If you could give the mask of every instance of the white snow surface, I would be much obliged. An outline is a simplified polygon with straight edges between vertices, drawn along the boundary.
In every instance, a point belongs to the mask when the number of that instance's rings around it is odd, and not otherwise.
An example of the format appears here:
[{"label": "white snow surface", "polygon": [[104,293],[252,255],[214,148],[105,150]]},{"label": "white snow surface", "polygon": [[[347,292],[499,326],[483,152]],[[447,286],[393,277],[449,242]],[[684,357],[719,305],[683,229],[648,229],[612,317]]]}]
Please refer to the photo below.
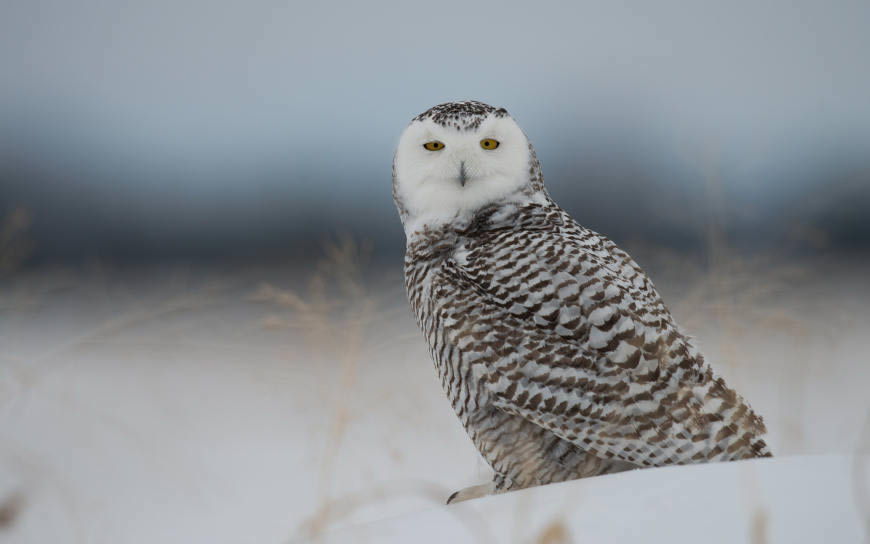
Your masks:
[{"label": "white snow surface", "polygon": [[642,255],[634,255],[647,268],[680,323],[697,338],[706,356],[766,419],[774,460],[643,470],[531,489],[444,507],[444,500],[456,489],[488,481],[491,474],[449,408],[403,294],[400,265],[363,267],[364,274],[348,282],[334,272],[348,263],[319,266],[316,278],[294,263],[257,265],[41,268],[0,282],[0,541],[20,543],[71,542],[103,543],[466,542],[857,542],[866,539],[870,514],[870,423],[870,368],[864,343],[870,326],[867,258],[789,260],[722,258],[727,265],[710,273],[705,264],[670,254]]},{"label": "white snow surface", "polygon": [[792,457],[641,470],[538,487],[418,512],[396,518],[352,526],[323,535],[321,542],[440,542],[463,543],[502,542],[583,542],[615,543],[662,542],[672,543],[861,542],[868,519],[859,495],[870,489],[870,456],[855,457],[828,455]]}]

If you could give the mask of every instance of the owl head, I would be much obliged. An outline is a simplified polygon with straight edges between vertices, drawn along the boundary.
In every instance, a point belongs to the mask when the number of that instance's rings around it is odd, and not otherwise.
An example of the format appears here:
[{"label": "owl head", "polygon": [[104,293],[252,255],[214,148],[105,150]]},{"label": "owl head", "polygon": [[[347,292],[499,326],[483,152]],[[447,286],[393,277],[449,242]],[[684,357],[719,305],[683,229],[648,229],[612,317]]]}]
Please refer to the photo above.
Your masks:
[{"label": "owl head", "polygon": [[494,203],[547,199],[538,162],[533,148],[524,133],[506,110],[474,101],[463,101],[438,105],[415,117],[400,137],[393,163],[393,195],[407,235],[426,227],[434,228],[453,222],[461,222],[473,216],[475,211]]}]

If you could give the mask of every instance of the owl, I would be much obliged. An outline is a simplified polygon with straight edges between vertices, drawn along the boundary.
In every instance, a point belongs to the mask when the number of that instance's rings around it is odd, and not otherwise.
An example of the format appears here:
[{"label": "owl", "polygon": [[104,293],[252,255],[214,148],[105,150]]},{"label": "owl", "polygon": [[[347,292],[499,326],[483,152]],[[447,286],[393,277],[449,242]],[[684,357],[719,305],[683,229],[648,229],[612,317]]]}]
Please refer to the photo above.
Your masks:
[{"label": "owl", "polygon": [[578,224],[552,200],[544,186],[540,164],[529,140],[507,111],[474,100],[437,105],[414,118],[401,135],[393,161],[393,195],[406,235],[405,282],[410,305],[428,346],[446,396],[477,449],[495,473],[491,483],[456,491],[447,503],[503,491],[638,468],[772,456],[763,438],[766,430],[762,419],[712,368],[690,338],[678,326],[645,272],[630,256],[605,237]]}]

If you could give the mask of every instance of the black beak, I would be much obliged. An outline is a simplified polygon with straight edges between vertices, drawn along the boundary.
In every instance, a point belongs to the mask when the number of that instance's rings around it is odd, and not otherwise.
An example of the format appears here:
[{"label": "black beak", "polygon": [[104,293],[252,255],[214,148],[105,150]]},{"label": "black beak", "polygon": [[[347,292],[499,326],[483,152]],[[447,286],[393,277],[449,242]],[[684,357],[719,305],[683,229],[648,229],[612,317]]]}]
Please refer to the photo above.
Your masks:
[{"label": "black beak", "polygon": [[467,181],[467,177],[465,169],[464,162],[460,162],[460,168],[459,179],[460,183],[463,187],[465,186]]}]

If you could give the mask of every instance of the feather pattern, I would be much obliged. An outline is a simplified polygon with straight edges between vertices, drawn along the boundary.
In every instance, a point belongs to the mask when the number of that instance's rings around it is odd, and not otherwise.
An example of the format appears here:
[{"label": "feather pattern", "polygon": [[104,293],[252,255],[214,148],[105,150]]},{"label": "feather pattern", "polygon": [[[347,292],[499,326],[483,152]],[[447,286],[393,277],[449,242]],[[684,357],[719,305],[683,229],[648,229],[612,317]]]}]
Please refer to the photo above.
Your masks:
[{"label": "feather pattern", "polygon": [[480,211],[469,224],[427,231],[408,247],[405,266],[409,297],[419,324],[427,337],[444,388],[475,443],[494,469],[516,487],[558,480],[566,470],[576,477],[635,467],[738,459],[770,455],[761,435],[765,432],[763,421],[712,369],[687,336],[680,331],[645,272],[609,239],[579,225],[551,202],[493,206]]},{"label": "feather pattern", "polygon": [[[761,417],[711,368],[690,337],[680,330],[646,273],[628,255],[607,238],[578,224],[547,195],[536,153],[505,111],[475,102],[442,104],[417,117],[402,138],[394,167],[394,197],[407,234],[405,281],[411,307],[426,339],[443,388],[472,441],[495,472],[492,490],[499,491],[643,467],[771,456],[763,437],[766,430]],[[490,180],[493,199],[484,205],[432,212],[433,203],[413,194],[414,183],[403,184],[402,176],[413,178],[417,168],[428,168],[427,184],[437,183],[461,202],[468,189],[454,182],[456,160],[477,161],[506,179],[503,187]],[[522,139],[527,151],[526,171],[509,170],[510,161],[463,148],[463,135],[478,130]],[[430,157],[417,150],[420,139],[434,135],[458,146],[456,156]],[[404,203],[405,197],[438,221],[420,221]],[[416,157],[420,164],[398,161],[400,153]],[[432,168],[443,168],[443,177],[432,178]]]}]

